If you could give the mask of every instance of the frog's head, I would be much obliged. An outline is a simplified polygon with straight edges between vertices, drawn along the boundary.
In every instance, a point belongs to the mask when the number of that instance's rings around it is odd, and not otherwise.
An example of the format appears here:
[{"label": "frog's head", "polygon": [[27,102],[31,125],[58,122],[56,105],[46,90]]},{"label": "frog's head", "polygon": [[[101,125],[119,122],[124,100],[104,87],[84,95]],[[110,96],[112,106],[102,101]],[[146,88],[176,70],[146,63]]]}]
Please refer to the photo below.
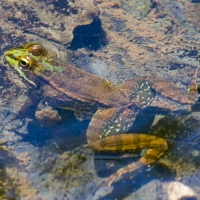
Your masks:
[{"label": "frog's head", "polygon": [[40,43],[26,43],[19,46],[20,47],[15,47],[10,49],[5,52],[4,57],[7,60],[8,64],[12,66],[19,74],[22,77],[29,83],[34,86],[36,86],[36,84],[27,77],[26,72],[31,71],[41,71],[44,66],[42,60],[43,62],[44,56],[45,58],[48,52]]}]

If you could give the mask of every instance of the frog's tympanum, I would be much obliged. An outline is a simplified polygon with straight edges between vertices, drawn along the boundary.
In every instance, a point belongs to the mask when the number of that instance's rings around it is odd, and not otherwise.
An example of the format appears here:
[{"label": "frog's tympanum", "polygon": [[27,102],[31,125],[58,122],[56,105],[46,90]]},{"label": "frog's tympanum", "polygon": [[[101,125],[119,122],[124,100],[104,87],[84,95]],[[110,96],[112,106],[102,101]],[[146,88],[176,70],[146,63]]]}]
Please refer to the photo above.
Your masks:
[{"label": "frog's tympanum", "polygon": [[198,96],[196,89],[196,81],[192,82],[190,94],[183,94],[181,90],[174,84],[158,77],[144,76],[132,79],[117,87],[105,79],[84,71],[60,60],[56,56],[51,54],[39,43],[27,43],[9,50],[5,52],[5,58],[8,62],[20,75],[26,81],[31,85],[36,88],[42,97],[51,106],[77,111],[94,113],[87,130],[87,138],[88,144],[95,152],[106,152],[117,151],[122,152],[127,151],[131,152],[146,148],[148,149],[144,155],[137,161],[119,170],[105,180],[103,185],[110,186],[115,180],[120,178],[124,174],[136,170],[153,163],[163,155],[168,148],[167,142],[162,138],[146,134],[130,133],[126,134],[134,121],[139,110],[149,105],[154,97],[155,91],[168,98],[181,104],[192,104],[197,100]]}]

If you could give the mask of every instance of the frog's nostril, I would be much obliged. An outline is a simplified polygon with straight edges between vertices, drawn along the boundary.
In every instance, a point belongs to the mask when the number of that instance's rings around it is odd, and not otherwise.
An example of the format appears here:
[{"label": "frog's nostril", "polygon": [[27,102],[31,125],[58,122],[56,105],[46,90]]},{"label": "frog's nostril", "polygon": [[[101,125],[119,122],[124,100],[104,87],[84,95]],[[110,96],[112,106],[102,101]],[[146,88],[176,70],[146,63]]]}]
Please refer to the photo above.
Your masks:
[{"label": "frog's nostril", "polygon": [[15,56],[13,54],[9,54],[8,52],[7,56],[11,57],[9,58],[15,59]]},{"label": "frog's nostril", "polygon": [[14,55],[9,53],[10,52],[5,52],[4,55],[3,59],[4,61],[7,60],[8,57],[14,59],[15,59],[15,56]]}]

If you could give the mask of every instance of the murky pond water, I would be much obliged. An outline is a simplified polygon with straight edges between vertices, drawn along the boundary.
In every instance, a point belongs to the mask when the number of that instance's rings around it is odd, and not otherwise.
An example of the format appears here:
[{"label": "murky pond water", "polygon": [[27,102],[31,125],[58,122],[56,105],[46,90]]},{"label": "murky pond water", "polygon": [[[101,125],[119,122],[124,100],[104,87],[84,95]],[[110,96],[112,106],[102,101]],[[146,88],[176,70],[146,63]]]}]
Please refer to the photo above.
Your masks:
[{"label": "murky pond water", "polygon": [[[85,199],[149,199],[153,200],[162,199],[200,199],[200,156],[199,137],[200,120],[198,95],[193,105],[183,105],[178,102],[188,98],[188,88],[195,72],[199,67],[199,51],[200,43],[199,24],[200,1],[186,0],[83,0],[52,0],[48,1],[16,0],[1,0],[0,5],[0,38],[1,44],[0,75],[0,145],[1,149],[0,160],[0,199],[62,200]],[[17,53],[9,49],[28,42],[41,43],[47,50],[42,55],[26,46],[20,47],[27,49]],[[157,78],[151,78],[146,82],[138,77],[149,75]],[[98,150],[107,149],[118,152],[94,152],[91,147]],[[9,61],[3,54],[9,51],[6,55],[15,61],[10,62],[16,67],[9,66]],[[156,81],[163,85],[157,93]],[[109,186],[113,173],[116,180]],[[120,168],[127,172],[120,177]],[[136,169],[128,173],[128,166]],[[198,73],[196,79],[198,85],[200,79]],[[168,100],[167,95],[176,101]],[[127,82],[133,78],[138,81]],[[124,148],[129,152],[121,152]],[[36,61],[32,62],[33,57]]]}]

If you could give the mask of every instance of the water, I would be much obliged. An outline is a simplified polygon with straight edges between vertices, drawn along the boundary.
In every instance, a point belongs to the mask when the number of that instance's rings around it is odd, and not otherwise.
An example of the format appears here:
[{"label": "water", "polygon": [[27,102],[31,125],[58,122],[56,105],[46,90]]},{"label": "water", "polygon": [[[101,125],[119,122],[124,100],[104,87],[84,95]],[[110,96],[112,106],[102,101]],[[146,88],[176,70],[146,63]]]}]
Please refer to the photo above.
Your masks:
[{"label": "water", "polygon": [[[132,78],[148,74],[164,78],[169,81],[174,83],[185,92],[193,74],[199,66],[198,58],[199,50],[199,1],[177,1],[161,0],[157,1],[143,0],[114,0],[108,1],[98,0],[72,1],[64,0],[36,1],[16,0],[6,1],[2,0],[0,4],[1,19],[0,23],[1,53],[0,68],[1,72],[0,85],[1,126],[5,126],[1,131],[0,135],[2,150],[0,162],[1,166],[0,194],[2,199],[46,199],[50,200],[81,199],[173,199],[172,194],[176,193],[176,187],[182,198],[199,199],[200,195],[199,182],[199,141],[198,136],[199,122],[198,104],[194,106],[191,113],[187,107],[163,98],[157,94],[151,106],[139,113],[129,132],[145,133],[165,138],[169,146],[168,150],[159,161],[143,170],[142,173],[128,173],[120,180],[113,184],[111,188],[100,188],[95,195],[95,187],[120,168],[138,160],[147,150],[127,154],[117,153],[96,154],[87,146],[86,132],[92,116],[70,111],[60,111],[64,117],[63,122],[50,128],[46,128],[37,121],[34,114],[37,108],[37,103],[27,108],[18,116],[19,111],[26,101],[28,96],[36,94],[30,92],[30,88],[3,60],[3,55],[6,50],[21,43],[32,41],[40,42],[44,45],[61,59],[86,71],[102,77],[117,86]],[[174,199],[180,199],[177,195]],[[172,112],[166,109],[171,108]],[[188,191],[185,195],[183,191]],[[14,118],[11,122],[8,120]]]}]

